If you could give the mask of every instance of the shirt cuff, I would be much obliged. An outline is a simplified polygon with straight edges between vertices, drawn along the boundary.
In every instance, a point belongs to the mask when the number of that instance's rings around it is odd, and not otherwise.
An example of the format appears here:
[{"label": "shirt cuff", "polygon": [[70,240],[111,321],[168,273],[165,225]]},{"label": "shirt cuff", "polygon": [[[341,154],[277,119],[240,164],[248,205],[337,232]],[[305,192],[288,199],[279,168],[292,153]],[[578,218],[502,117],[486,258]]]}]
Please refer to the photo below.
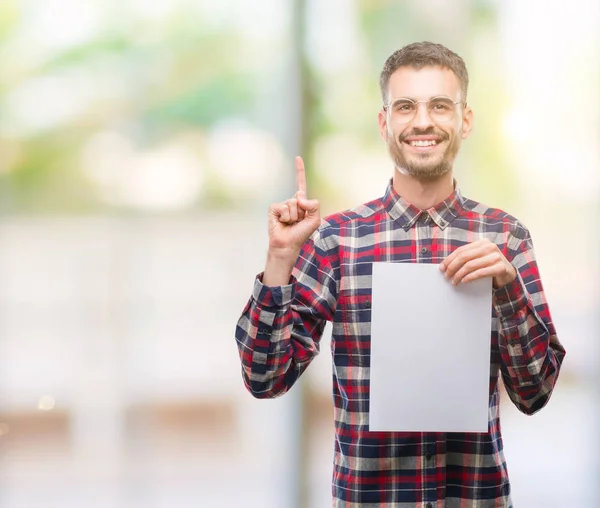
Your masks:
[{"label": "shirt cuff", "polygon": [[515,280],[502,287],[494,290],[494,305],[498,314],[506,318],[511,317],[528,306],[528,296],[523,282],[519,273],[518,272]]},{"label": "shirt cuff", "polygon": [[288,305],[293,301],[295,294],[296,279],[292,276],[290,276],[289,284],[282,286],[268,286],[262,283],[263,272],[256,276],[253,292],[253,298],[259,306],[266,307],[282,307]]}]

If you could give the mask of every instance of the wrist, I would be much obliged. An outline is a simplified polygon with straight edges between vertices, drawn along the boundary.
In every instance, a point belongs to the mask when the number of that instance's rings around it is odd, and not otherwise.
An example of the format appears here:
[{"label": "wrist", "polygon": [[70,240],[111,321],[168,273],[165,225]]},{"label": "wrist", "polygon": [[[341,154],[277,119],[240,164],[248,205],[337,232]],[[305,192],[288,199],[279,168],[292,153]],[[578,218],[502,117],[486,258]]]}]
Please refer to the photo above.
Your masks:
[{"label": "wrist", "polygon": [[498,289],[508,285],[513,282],[514,282],[517,277],[517,270],[511,263],[505,262],[504,268],[505,268],[503,275],[498,275],[494,277],[494,289]]},{"label": "wrist", "polygon": [[293,247],[272,247],[270,246],[267,253],[267,261],[279,263],[287,263],[291,262],[293,266],[297,259],[300,252],[301,248]]},{"label": "wrist", "polygon": [[289,249],[269,249],[265,268],[263,276],[263,284],[270,286],[281,286],[289,284],[291,274],[299,255],[299,250]]}]

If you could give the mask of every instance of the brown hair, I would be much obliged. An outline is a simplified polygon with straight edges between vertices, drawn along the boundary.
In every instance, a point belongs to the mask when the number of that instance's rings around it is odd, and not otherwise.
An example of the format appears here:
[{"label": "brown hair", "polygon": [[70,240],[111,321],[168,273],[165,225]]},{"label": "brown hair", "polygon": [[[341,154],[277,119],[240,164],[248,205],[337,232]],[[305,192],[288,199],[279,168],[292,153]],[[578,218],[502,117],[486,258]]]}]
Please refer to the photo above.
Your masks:
[{"label": "brown hair", "polygon": [[468,73],[464,62],[461,57],[444,46],[440,44],[425,41],[425,42],[412,43],[394,52],[386,61],[380,76],[380,86],[383,102],[385,103],[390,76],[398,69],[402,67],[411,67],[415,69],[419,69],[429,66],[440,66],[451,70],[458,78],[460,82],[463,96],[463,100],[466,100],[468,84]]}]

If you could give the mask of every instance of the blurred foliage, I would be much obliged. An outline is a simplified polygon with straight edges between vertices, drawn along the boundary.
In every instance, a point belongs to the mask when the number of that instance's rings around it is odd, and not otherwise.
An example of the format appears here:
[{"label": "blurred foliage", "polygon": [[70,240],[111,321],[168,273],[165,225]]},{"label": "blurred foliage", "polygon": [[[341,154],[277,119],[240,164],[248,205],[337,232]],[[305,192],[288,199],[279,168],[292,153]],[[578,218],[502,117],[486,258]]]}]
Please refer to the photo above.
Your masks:
[{"label": "blurred foliage", "polygon": [[[5,120],[0,131],[0,145],[18,156],[8,158],[0,166],[2,212],[71,213],[105,211],[116,206],[105,202],[95,183],[82,171],[81,154],[90,138],[103,131],[123,133],[142,152],[186,130],[208,136],[212,128],[227,119],[243,119],[254,125],[264,124],[265,104],[271,105],[265,86],[286,72],[283,63],[291,50],[276,34],[261,47],[271,51],[249,51],[253,35],[241,33],[234,24],[223,23],[217,30],[183,4],[164,17],[148,19],[125,13],[120,20],[113,14],[105,16],[104,25],[87,39],[21,65],[1,63],[0,112]],[[396,48],[413,41],[429,39],[447,44],[464,57],[471,73],[470,101],[476,110],[476,129],[473,139],[463,145],[462,169],[472,191],[486,190],[485,196],[518,197],[498,132],[505,98],[498,66],[489,65],[499,58],[494,41],[496,18],[493,2],[460,0],[452,6],[461,13],[460,20],[445,23],[444,18],[431,17],[417,1],[402,2],[357,0],[360,45],[365,48],[367,58],[356,62],[353,76],[360,88],[359,106],[345,125],[333,116],[327,102],[336,93],[337,77],[314,65],[313,55],[303,53],[303,144],[309,183],[320,189],[321,195],[336,195],[337,186],[326,178],[328,168],[319,168],[313,151],[318,141],[346,129],[374,152],[383,150],[369,104],[379,104],[378,76],[385,59]],[[110,93],[97,92],[83,109],[43,129],[20,129],[15,119],[15,94],[33,80],[56,76],[74,87],[105,87],[108,82],[115,89]],[[27,15],[25,0],[3,0],[0,6],[0,39],[5,57],[16,48],[25,51],[22,41]],[[235,191],[203,160],[206,173],[203,192],[187,209],[234,203]],[[288,107],[285,103],[275,103],[274,110]],[[64,94],[70,94],[70,85],[65,86]],[[11,53],[12,62],[20,55]],[[197,156],[203,158],[201,145]]]},{"label": "blurred foliage", "polygon": [[[240,65],[237,49],[246,43],[234,30],[205,29],[197,13],[186,12],[183,7],[159,23],[133,19],[107,24],[84,41],[23,65],[0,64],[0,72],[5,78],[0,89],[0,110],[4,119],[0,134],[3,148],[18,152],[19,156],[3,163],[0,179],[3,212],[38,213],[75,213],[107,210],[108,206],[100,198],[94,184],[84,174],[81,167],[81,152],[93,134],[107,130],[123,133],[141,149],[151,147],[181,130],[204,131],[221,118],[234,115],[251,118],[256,100],[256,89],[251,85],[264,70],[261,61],[251,65]],[[70,94],[69,87],[104,86],[108,81],[117,92],[91,94],[92,99],[75,115],[69,116],[46,128],[23,128],[15,117],[15,94],[32,82],[58,77],[67,85],[63,93]],[[19,43],[26,31],[24,1],[2,1],[0,8],[0,33],[3,55],[16,49],[26,51],[31,49]],[[19,58],[19,54],[11,54],[11,62]]]}]

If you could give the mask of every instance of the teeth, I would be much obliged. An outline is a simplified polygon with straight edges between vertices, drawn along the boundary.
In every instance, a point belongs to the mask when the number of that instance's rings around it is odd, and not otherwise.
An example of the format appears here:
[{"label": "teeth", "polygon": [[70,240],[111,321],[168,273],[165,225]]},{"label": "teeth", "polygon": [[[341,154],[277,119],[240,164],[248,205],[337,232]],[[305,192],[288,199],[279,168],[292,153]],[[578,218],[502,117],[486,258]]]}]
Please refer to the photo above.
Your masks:
[{"label": "teeth", "polygon": [[409,143],[413,146],[418,146],[423,147],[436,145],[438,141],[432,140],[418,140],[416,141],[412,141]]}]

